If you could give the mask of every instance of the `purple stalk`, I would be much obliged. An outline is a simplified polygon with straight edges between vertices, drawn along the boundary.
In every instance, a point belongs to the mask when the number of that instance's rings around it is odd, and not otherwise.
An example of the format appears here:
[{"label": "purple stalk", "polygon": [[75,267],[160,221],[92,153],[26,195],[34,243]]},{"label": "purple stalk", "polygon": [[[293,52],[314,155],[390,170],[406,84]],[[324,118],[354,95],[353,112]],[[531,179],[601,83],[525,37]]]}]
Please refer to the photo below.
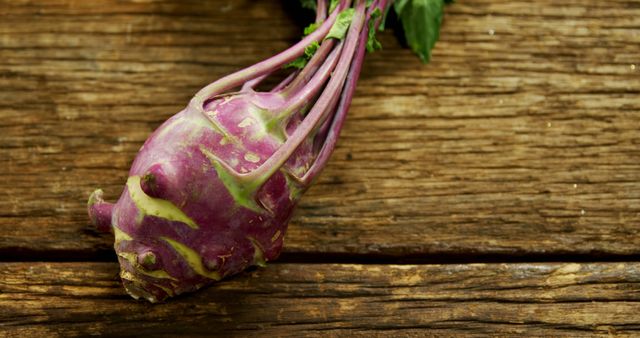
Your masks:
[{"label": "purple stalk", "polygon": [[[334,150],[354,94],[364,59],[369,28],[368,23],[364,25],[358,40],[358,47],[355,55],[353,58],[344,89],[340,98],[340,102],[334,117],[330,125],[327,124],[328,131],[322,147],[318,155],[313,164],[306,173],[300,180],[303,185],[309,185],[317,176],[325,166]],[[370,7],[369,16],[371,13],[371,9],[376,5]],[[380,21],[379,19],[376,24],[376,28]]]},{"label": "purple stalk", "polygon": [[270,92],[272,93],[279,92],[291,83],[296,77],[300,72],[301,71],[296,71],[290,74],[277,85],[273,88],[272,88]]},{"label": "purple stalk", "polygon": [[309,136],[328,111],[327,107],[342,89],[358,40],[354,37],[358,37],[364,23],[364,16],[365,4],[364,0],[358,0],[355,14],[351,23],[346,39],[346,43],[335,71],[325,89],[310,112],[286,142],[270,157],[259,167],[253,171],[243,174],[239,173],[235,173],[233,169],[225,163],[220,164],[232,174],[238,182],[252,182],[255,184],[260,185],[280,169],[302,142]]},{"label": "purple stalk", "polygon": [[207,99],[238,86],[250,80],[264,75],[275,70],[292,61],[303,54],[307,46],[315,41],[320,41],[331,29],[342,6],[339,6],[318,29],[290,48],[274,56],[256,64],[232,74],[226,76],[208,85],[199,91],[193,98],[192,103],[197,107],[202,107],[202,103]]},{"label": "purple stalk", "polygon": [[316,21],[317,23],[321,22],[326,18],[327,10],[327,0],[319,0],[317,1],[316,12]]},{"label": "purple stalk", "polygon": [[263,75],[259,76],[244,83],[242,87],[241,91],[246,91],[254,88],[258,85],[265,79],[273,73],[271,72],[270,72]]},{"label": "purple stalk", "polygon": [[96,227],[98,231],[107,233],[111,231],[111,217],[113,210],[114,205],[103,200],[103,190],[96,190],[90,197],[88,203],[88,210],[89,216],[92,222]]},{"label": "purple stalk", "polygon": [[324,40],[314,55],[305,67],[296,77],[291,84],[290,83],[284,91],[283,89],[282,95],[286,96],[290,96],[295,93],[306,83],[310,80],[310,79],[320,67],[323,63],[335,45],[335,39],[330,39],[328,40]]},{"label": "purple stalk", "polygon": [[[368,19],[360,35],[358,45],[358,49],[352,63],[344,90],[340,99],[341,101],[333,119],[324,123],[318,133],[317,140],[321,140],[322,147],[313,165],[299,181],[303,184],[310,184],[325,166],[334,150],[342,127],[352,100],[360,73],[366,52],[366,45],[368,37],[370,16],[376,8],[384,12],[387,0],[380,0],[373,3],[369,8],[367,15]],[[383,17],[379,17],[374,24],[374,29],[378,29]]]},{"label": "purple stalk", "polygon": [[[304,68],[303,70],[297,73],[292,79],[294,81],[290,81],[285,85],[281,84],[272,90],[272,92],[278,91],[276,89],[281,89],[288,85],[286,90],[282,91],[282,95],[288,96],[297,91],[304,83],[308,82],[311,76],[315,73],[327,56],[333,47],[335,42],[333,39],[323,41],[320,48],[316,52],[312,58]],[[317,0],[316,20],[316,24],[320,24],[325,20],[327,13],[326,0]],[[340,8],[344,8],[345,4],[341,4]]]},{"label": "purple stalk", "polygon": [[[292,96],[287,99],[283,105],[277,108],[280,111],[287,115],[287,116],[297,111],[308,104],[323,89],[322,87],[330,77],[338,61],[338,57],[343,47],[344,43],[340,42],[337,47],[333,50],[327,48],[326,50],[332,53],[327,57],[320,55],[315,55],[323,58],[319,64],[320,68],[309,81],[304,81],[306,84],[301,88]],[[304,72],[307,68],[307,66],[298,76],[298,78],[284,91],[288,92],[290,88],[298,86],[296,81],[301,79],[306,80]],[[303,81],[299,81],[301,85]]]}]

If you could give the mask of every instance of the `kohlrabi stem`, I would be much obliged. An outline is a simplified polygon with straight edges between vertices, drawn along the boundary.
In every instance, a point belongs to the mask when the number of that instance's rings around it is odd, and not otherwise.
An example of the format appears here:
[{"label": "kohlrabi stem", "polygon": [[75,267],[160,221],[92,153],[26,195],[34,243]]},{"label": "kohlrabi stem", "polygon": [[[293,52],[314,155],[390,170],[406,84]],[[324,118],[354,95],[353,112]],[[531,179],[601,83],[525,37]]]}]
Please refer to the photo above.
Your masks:
[{"label": "kohlrabi stem", "polygon": [[298,70],[290,74],[277,85],[270,90],[271,94],[272,93],[280,91],[292,82],[299,73],[300,71]]},{"label": "kohlrabi stem", "polygon": [[114,204],[103,201],[103,191],[99,189],[92,193],[88,201],[88,210],[89,216],[93,223],[99,231],[104,232],[111,232],[111,224]]},{"label": "kohlrabi stem", "polygon": [[381,23],[384,18],[384,13],[386,12],[386,8],[389,6],[393,5],[393,0],[380,0],[374,4],[370,7],[368,15],[371,15],[371,12],[377,8],[381,10],[382,16],[379,17],[376,21],[374,25],[376,30],[378,29]]},{"label": "kohlrabi stem", "polygon": [[[316,148],[316,145],[323,146],[327,133],[329,129],[330,125],[332,125],[331,120],[333,119],[329,119],[323,123],[316,135],[314,142],[314,153]],[[367,22],[365,23],[367,32],[368,33],[371,22],[371,15],[376,9],[380,10],[384,13],[386,5],[386,1],[380,1],[374,0],[372,4],[369,7],[367,13]],[[381,15],[374,23],[376,31],[383,18]]]},{"label": "kohlrabi stem", "polygon": [[[287,99],[282,106],[279,107],[275,110],[282,112],[279,116],[283,120],[299,110],[314,99],[322,89],[324,85],[331,76],[332,72],[336,66],[338,59],[343,48],[344,43],[341,41],[337,47],[331,51],[331,53],[328,57],[324,57],[319,69],[307,83],[290,98]],[[298,76],[290,86],[285,89],[286,92],[291,87],[295,85],[295,81],[301,79],[306,68]]]},{"label": "kohlrabi stem", "polygon": [[[330,125],[322,147],[314,162],[309,169],[299,181],[304,185],[308,185],[314,180],[327,163],[335,147],[352,100],[365,56],[369,27],[367,22],[360,33],[357,50],[351,64],[344,89],[340,98],[340,102]],[[380,21],[379,19],[376,24],[376,28]],[[370,15],[371,9],[368,14]]]},{"label": "kohlrabi stem", "polygon": [[335,21],[337,16],[341,9],[341,6],[338,7],[318,29],[290,48],[270,58],[232,74],[226,76],[206,86],[197,93],[192,100],[192,103],[196,105],[198,109],[202,109],[202,103],[207,99],[213,96],[224,92],[240,85],[250,80],[273,71],[292,61],[304,53],[306,47],[313,42],[322,40],[327,35]]},{"label": "kohlrabi stem", "polygon": [[327,13],[327,9],[326,4],[327,4],[327,0],[319,0],[317,1],[316,12],[316,23],[319,23],[323,21],[326,17]]},{"label": "kohlrabi stem", "polygon": [[[317,3],[316,20],[316,24],[321,24],[326,18],[328,9],[326,5],[328,0],[318,0]],[[293,82],[300,82],[296,76],[302,72],[298,70],[298,71],[292,73],[286,78],[272,89],[271,92],[277,92],[282,90]],[[320,66],[314,63],[318,62],[313,60],[316,58],[312,58],[309,63],[305,67],[305,77],[307,82],[310,77],[317,69]],[[333,43],[327,44],[327,47],[323,47],[326,41],[324,41],[319,49],[314,56],[320,54],[324,54],[325,57],[328,52],[324,52],[322,48],[330,49],[333,47]],[[293,84],[290,90],[289,88],[281,93],[282,95],[286,96],[295,91],[299,84]],[[322,62],[321,57],[315,60]]]},{"label": "kohlrabi stem", "polygon": [[[311,59],[291,84],[284,89],[281,94],[286,97],[287,97],[295,93],[305,84],[306,84],[318,69],[335,44],[335,39],[329,39],[327,40],[323,40],[320,47]],[[328,0],[318,0],[316,14],[317,12],[316,23],[319,24],[323,21],[326,16],[327,9],[326,5]],[[350,4],[350,0],[348,1],[342,1],[340,5],[340,9],[346,9]]]},{"label": "kohlrabi stem", "polygon": [[242,87],[241,91],[245,91],[249,89],[252,89],[259,84],[270,75],[271,75],[271,72],[270,72],[250,80],[244,83]]},{"label": "kohlrabi stem", "polygon": [[[315,98],[319,95],[319,93],[331,75],[331,73],[335,68],[344,44],[342,40],[326,59],[318,71],[305,87],[300,92],[307,92],[306,98],[302,98],[298,101],[294,102],[284,102],[281,106],[281,108],[275,110],[281,112],[274,120],[282,133],[286,135],[286,128],[292,116],[297,112],[298,112],[311,102]],[[331,100],[325,107],[325,111],[331,111],[335,106],[337,100]]]},{"label": "kohlrabi stem", "polygon": [[327,106],[342,90],[358,41],[364,23],[365,15],[365,0],[357,0],[356,11],[349,28],[349,31],[345,39],[345,44],[336,68],[330,80],[325,89],[309,113],[295,131],[277,151],[257,168],[253,171],[248,173],[238,173],[224,162],[219,162],[241,185],[249,186],[252,190],[257,189],[276,172],[280,169],[282,165],[286,162],[304,140],[318,127],[318,123],[323,119],[328,111]]},{"label": "kohlrabi stem", "polygon": [[335,39],[329,39],[323,41],[320,47],[311,59],[303,69],[296,77],[291,84],[290,84],[283,90],[281,94],[286,97],[295,94],[299,90],[301,86],[305,85],[323,63],[325,59],[334,46],[335,44]]}]

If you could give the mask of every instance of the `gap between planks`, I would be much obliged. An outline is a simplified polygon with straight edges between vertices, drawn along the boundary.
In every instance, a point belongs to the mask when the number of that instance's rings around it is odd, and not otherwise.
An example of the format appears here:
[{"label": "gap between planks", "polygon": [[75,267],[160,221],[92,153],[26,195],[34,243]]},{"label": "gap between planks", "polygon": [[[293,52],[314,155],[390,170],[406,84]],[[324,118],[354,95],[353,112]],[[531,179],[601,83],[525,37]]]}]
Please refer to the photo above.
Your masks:
[{"label": "gap between planks", "polygon": [[[614,255],[607,253],[598,252],[587,254],[564,253],[534,254],[527,253],[517,254],[501,254],[467,253],[417,254],[397,255],[375,254],[363,254],[355,253],[351,254],[319,252],[301,252],[289,251],[285,250],[279,258],[268,263],[284,264],[288,263],[307,264],[358,264],[367,265],[384,264],[407,265],[413,264],[430,265],[463,264],[502,263],[508,264],[519,263],[561,263],[565,262],[586,263],[640,262],[640,255]],[[0,263],[23,262],[116,262],[117,258],[112,248],[95,251],[58,251],[46,252],[25,250],[21,248],[0,249]]]}]

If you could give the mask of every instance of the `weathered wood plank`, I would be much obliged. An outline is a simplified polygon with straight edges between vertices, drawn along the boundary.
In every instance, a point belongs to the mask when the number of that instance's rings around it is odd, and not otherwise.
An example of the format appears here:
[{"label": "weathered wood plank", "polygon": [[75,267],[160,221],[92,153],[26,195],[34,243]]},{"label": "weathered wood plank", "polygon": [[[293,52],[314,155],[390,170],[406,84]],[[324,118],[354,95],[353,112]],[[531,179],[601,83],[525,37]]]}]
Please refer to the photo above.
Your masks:
[{"label": "weathered wood plank", "polygon": [[175,299],[166,304],[154,305],[129,299],[117,280],[117,265],[110,263],[1,263],[0,268],[0,333],[18,337],[33,336],[83,336],[100,333],[108,335],[189,334],[266,335],[288,336],[317,335],[398,336],[431,334],[451,335],[464,333],[539,336],[640,335],[640,263],[550,264],[391,265],[331,265],[277,264],[224,281],[199,293]]},{"label": "weathered wood plank", "polygon": [[[640,247],[640,1],[515,1],[467,0],[448,7],[445,25],[431,64],[424,66],[388,32],[381,36],[386,50],[369,56],[341,142],[324,174],[302,203],[288,235],[286,250],[291,253],[379,254],[392,256],[436,254],[592,254],[639,255]],[[231,71],[271,55],[295,41],[300,31],[279,1],[88,1],[68,0],[0,1],[0,252],[4,258],[46,252],[76,259],[109,252],[111,239],[90,231],[83,204],[95,187],[102,187],[113,200],[121,191],[130,162],[147,135],[165,119],[182,108],[199,87]]]}]

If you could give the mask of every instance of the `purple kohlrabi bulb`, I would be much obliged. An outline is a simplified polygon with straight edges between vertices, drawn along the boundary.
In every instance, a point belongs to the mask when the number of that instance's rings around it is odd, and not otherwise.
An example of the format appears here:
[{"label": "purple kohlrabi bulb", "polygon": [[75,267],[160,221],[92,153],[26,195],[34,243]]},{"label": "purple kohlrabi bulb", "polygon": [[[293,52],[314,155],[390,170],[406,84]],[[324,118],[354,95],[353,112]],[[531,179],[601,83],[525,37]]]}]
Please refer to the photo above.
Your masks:
[{"label": "purple kohlrabi bulb", "polygon": [[[328,17],[318,16],[324,23],[299,43],[278,55],[213,83],[200,91],[185,109],[162,124],[146,141],[135,158],[122,195],[115,204],[105,202],[99,189],[89,198],[89,216],[99,229],[112,231],[116,237],[114,247],[121,266],[121,277],[127,291],[134,297],[156,302],[185,292],[189,292],[255,265],[261,265],[278,257],[292,212],[300,197],[327,162],[334,147],[354,90],[364,54],[367,30],[364,0],[358,0],[354,10],[346,0]],[[304,68],[296,72],[270,91],[262,92],[253,89],[269,74],[303,54],[307,46],[320,41],[320,46]],[[349,31],[325,40],[335,21],[350,19]]]}]

